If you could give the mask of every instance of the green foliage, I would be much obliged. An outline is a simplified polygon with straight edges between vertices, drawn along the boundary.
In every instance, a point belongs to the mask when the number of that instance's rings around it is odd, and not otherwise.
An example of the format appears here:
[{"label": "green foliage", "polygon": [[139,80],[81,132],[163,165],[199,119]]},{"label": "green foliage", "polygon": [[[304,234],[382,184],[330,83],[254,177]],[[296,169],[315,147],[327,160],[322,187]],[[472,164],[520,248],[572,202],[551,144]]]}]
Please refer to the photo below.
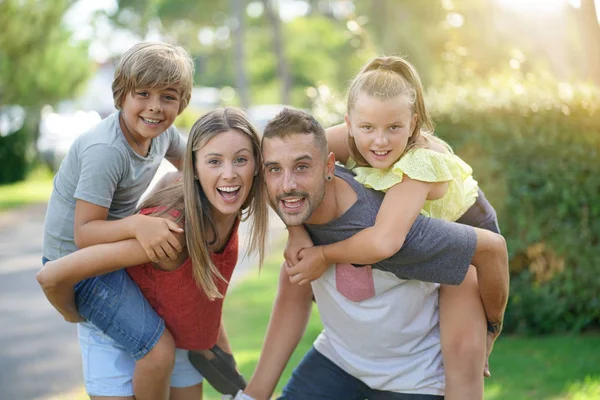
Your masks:
[{"label": "green foliage", "polygon": [[69,32],[62,25],[62,17],[73,1],[67,0],[50,0],[46,1],[24,0],[0,0],[0,25],[2,29],[0,33],[0,105],[8,105],[15,104],[26,107],[28,111],[28,123],[19,131],[7,137],[0,137],[0,158],[3,164],[0,174],[0,182],[5,183],[24,179],[33,157],[34,148],[33,143],[36,137],[39,109],[42,105],[55,103],[62,99],[73,97],[77,90],[88,78],[91,72],[91,66],[87,56],[87,43],[73,43]]},{"label": "green foliage", "polygon": [[600,254],[597,250],[600,240],[600,112],[600,91],[594,87],[557,84],[549,79],[513,76],[477,82],[468,87],[449,84],[429,93],[430,109],[434,109],[438,135],[448,141],[459,155],[473,166],[476,178],[498,212],[501,229],[507,240],[511,258],[512,288],[505,323],[506,331],[541,333],[579,330],[600,326]]}]

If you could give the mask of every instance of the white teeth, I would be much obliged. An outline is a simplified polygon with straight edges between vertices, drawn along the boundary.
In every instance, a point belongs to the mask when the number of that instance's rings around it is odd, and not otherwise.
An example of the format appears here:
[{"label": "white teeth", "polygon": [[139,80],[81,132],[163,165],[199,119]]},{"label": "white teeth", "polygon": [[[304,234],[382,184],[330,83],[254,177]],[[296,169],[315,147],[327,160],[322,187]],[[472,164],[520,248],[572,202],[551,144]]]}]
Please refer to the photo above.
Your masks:
[{"label": "white teeth", "polygon": [[387,151],[372,151],[377,155],[382,156],[387,154],[389,152]]},{"label": "white teeth", "polygon": [[161,120],[150,119],[142,117],[143,120],[148,123],[154,124],[158,124],[160,121]]},{"label": "white teeth", "polygon": [[301,199],[293,199],[291,200],[283,200],[284,202],[289,203],[295,203],[301,201]]},{"label": "white teeth", "polygon": [[241,186],[229,186],[227,187],[219,187],[218,190],[226,192],[234,192],[238,190]]}]

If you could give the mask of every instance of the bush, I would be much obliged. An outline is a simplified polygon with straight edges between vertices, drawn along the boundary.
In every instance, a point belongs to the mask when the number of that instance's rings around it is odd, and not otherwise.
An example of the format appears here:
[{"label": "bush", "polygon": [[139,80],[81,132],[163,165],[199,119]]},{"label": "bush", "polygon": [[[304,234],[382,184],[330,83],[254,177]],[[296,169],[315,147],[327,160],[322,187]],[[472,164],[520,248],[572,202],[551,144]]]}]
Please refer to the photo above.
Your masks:
[{"label": "bush", "polygon": [[448,141],[459,155],[473,167],[475,177],[498,212],[500,226],[509,246],[511,275],[511,293],[505,321],[505,331],[543,333],[580,330],[600,327],[600,253],[598,249],[600,234],[600,94],[597,88],[559,84],[543,79],[513,77],[504,80],[496,79],[467,88],[450,85],[429,93],[429,105],[434,114],[438,135]]},{"label": "bush", "polygon": [[0,136],[0,159],[1,163],[0,174],[0,184],[10,183],[24,180],[34,160],[34,149],[33,144],[35,133],[34,123],[30,120],[26,120],[22,128],[17,131],[6,136]]}]

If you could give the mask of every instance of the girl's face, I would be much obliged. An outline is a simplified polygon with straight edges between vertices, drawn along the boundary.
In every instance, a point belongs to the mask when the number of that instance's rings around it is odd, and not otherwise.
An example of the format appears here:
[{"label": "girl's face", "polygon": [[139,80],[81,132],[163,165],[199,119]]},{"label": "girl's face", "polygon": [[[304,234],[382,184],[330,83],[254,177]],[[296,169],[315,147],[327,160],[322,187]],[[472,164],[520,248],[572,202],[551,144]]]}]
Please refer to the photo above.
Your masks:
[{"label": "girl's face", "polygon": [[353,138],[359,152],[373,168],[386,169],[393,165],[401,156],[404,152],[415,125],[417,117],[413,112],[406,96],[400,95],[391,99],[380,99],[361,93],[357,98],[355,105],[350,114],[346,116],[346,121],[350,134]]},{"label": "girl's face", "polygon": [[212,207],[215,217],[236,215],[246,200],[253,184],[256,165],[251,139],[245,134],[236,130],[230,130],[218,134],[210,139],[201,149],[195,152],[195,171],[202,188]]}]

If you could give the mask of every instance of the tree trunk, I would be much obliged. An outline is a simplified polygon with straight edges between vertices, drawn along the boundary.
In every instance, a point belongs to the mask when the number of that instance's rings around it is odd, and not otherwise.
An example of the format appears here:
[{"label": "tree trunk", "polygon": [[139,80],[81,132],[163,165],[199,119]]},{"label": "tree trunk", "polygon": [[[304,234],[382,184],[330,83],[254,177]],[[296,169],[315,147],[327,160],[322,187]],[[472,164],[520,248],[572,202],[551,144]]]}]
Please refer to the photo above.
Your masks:
[{"label": "tree trunk", "polygon": [[598,85],[600,85],[600,26],[597,17],[597,11],[595,5],[594,0],[581,0],[581,6],[579,13],[583,35],[584,51],[584,56],[587,61],[584,73],[586,78],[591,80]]},{"label": "tree trunk", "polygon": [[290,75],[289,68],[285,55],[284,49],[283,36],[279,14],[277,6],[275,2],[278,0],[263,0],[267,17],[270,23],[272,31],[274,51],[276,55],[277,63],[277,74],[281,84],[281,103],[286,105],[290,103],[292,84],[292,80]]},{"label": "tree trunk", "polygon": [[237,90],[240,98],[241,106],[246,109],[250,106],[250,101],[249,84],[245,67],[245,43],[244,38],[245,24],[243,0],[231,0],[231,4],[233,19],[233,23],[231,27],[233,32],[234,56],[234,64]]}]

